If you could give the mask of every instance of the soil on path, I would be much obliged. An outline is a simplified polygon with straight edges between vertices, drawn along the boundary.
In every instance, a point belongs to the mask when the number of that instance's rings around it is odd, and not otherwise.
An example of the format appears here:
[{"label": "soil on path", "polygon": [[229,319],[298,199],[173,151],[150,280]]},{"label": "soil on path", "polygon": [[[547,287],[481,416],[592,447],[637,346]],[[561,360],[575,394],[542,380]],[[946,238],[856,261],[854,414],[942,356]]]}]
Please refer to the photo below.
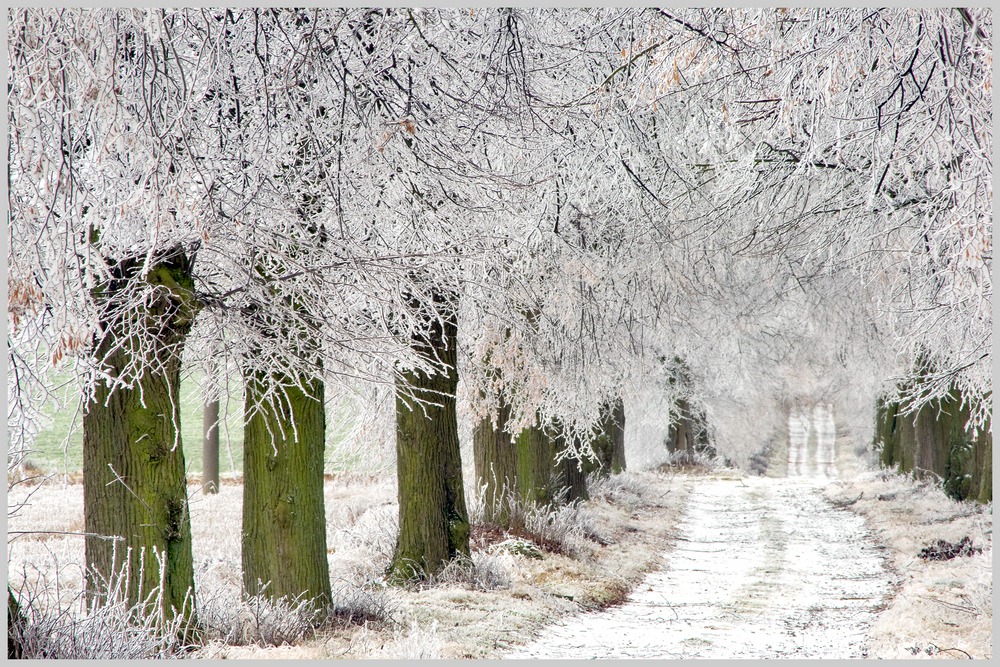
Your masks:
[{"label": "soil on path", "polygon": [[598,613],[580,615],[546,629],[535,641],[505,657],[519,658],[858,658],[867,656],[867,630],[889,595],[890,584],[884,556],[859,516],[831,504],[821,493],[826,481],[810,478],[705,479],[691,490],[684,519],[680,522],[676,547],[665,556],[667,564],[636,589],[624,605]]}]

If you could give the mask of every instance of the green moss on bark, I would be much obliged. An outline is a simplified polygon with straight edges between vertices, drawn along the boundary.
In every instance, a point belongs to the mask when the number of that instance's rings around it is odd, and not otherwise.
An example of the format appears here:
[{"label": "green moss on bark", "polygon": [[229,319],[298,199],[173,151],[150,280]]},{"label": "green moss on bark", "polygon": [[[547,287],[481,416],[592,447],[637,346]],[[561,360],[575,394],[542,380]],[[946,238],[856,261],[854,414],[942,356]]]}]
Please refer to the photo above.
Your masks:
[{"label": "green moss on bark", "polygon": [[[131,280],[139,279],[140,257],[111,265],[112,279],[94,288],[94,299],[107,315],[101,319],[105,335],[96,345],[95,355],[111,378],[123,378],[124,386],[99,380],[83,417],[83,451],[85,537],[85,559],[92,570],[87,579],[88,601],[101,603],[102,584],[123,570],[127,570],[128,602],[135,604],[162,585],[161,610],[167,619],[179,613],[193,620],[194,598],[193,560],[183,451],[180,434],[180,356],[198,306],[194,298],[190,261],[181,249],[176,248],[162,257],[144,278],[158,288],[142,313],[120,309]],[[128,376],[129,370],[143,354],[138,377]]]},{"label": "green moss on bark", "polygon": [[516,444],[506,429],[510,414],[510,408],[505,402],[498,410],[496,424],[489,418],[483,418],[473,429],[473,452],[477,487],[482,490],[483,516],[485,521],[506,529],[510,527],[510,500],[517,497],[517,467]]},{"label": "green moss on bark", "polygon": [[451,295],[436,293],[433,298],[447,314],[441,319],[428,317],[426,334],[416,335],[411,341],[412,348],[426,359],[440,361],[441,371],[433,374],[415,370],[402,371],[397,377],[396,418],[397,471],[399,502],[399,534],[394,555],[388,574],[390,580],[399,582],[422,578],[439,572],[453,559],[469,555],[469,522],[463,488],[455,396],[458,381],[457,368],[457,325]]},{"label": "green moss on bark", "polygon": [[552,479],[553,475],[553,449],[552,438],[537,420],[534,425],[523,430],[515,437],[517,492],[522,502],[545,506],[553,501]]},{"label": "green moss on bark", "polygon": [[[304,390],[283,377],[267,377],[251,373],[246,379],[246,414],[251,415],[244,426],[244,491],[242,548],[243,588],[246,595],[262,593],[271,600],[296,597],[313,600],[318,607],[331,601],[331,585],[328,565],[324,497],[324,455],[326,428],[324,383],[318,379],[299,378]],[[262,402],[262,397],[270,384],[279,397],[274,401]]]},{"label": "green moss on bark", "polygon": [[879,456],[881,465],[921,477],[929,475],[941,479],[945,493],[958,500],[973,499],[987,503],[992,496],[989,483],[984,487],[984,479],[991,476],[991,459],[992,437],[988,430],[983,433],[972,433],[967,427],[972,408],[957,390],[953,390],[949,395],[929,402],[914,412],[907,413],[906,407],[897,402],[882,401],[876,409],[875,444],[881,448]]}]

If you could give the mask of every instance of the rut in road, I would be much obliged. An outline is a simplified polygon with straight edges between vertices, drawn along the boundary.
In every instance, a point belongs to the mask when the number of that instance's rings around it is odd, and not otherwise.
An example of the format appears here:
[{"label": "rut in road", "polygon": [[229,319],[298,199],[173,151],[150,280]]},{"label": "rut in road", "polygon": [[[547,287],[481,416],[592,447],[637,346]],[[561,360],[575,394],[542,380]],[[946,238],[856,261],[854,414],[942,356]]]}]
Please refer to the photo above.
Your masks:
[{"label": "rut in road", "polygon": [[649,576],[622,606],[596,613],[583,614],[547,629],[532,643],[505,657],[515,658],[865,658],[868,629],[886,600],[890,587],[885,558],[859,516],[826,502],[821,492],[833,470],[833,416],[819,413],[811,425],[798,414],[790,419],[789,478],[696,479],[674,549],[665,555],[665,568]]}]

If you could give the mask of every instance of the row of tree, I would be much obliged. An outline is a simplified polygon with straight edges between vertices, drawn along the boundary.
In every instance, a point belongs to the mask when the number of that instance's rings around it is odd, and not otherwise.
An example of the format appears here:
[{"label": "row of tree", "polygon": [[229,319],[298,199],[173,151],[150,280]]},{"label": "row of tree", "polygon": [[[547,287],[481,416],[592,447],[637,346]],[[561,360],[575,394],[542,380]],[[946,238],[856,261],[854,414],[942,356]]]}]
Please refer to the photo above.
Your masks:
[{"label": "row of tree", "polygon": [[[194,610],[191,537],[179,424],[180,360],[212,369],[204,391],[231,373],[243,377],[245,414],[243,578],[247,594],[329,596],[322,488],[327,401],[344,400],[360,385],[392,400],[401,526],[391,576],[426,576],[467,551],[469,531],[458,436],[458,409],[473,415],[476,474],[493,519],[503,525],[510,498],[542,503],[585,496],[584,472],[624,469],[624,401],[655,386],[683,413],[674,438],[696,442],[693,422],[713,424],[719,453],[745,462],[760,445],[723,413],[756,414],[795,391],[789,372],[805,364],[874,398],[908,378],[906,400],[923,406],[959,390],[969,407],[966,427],[985,434],[990,411],[991,239],[990,13],[961,10],[426,10],[405,9],[17,10],[8,25],[10,80],[9,386],[13,447],[29,445],[52,366],[73,367],[83,398],[86,560],[102,578],[128,564],[134,592],[161,585],[166,615]],[[919,352],[933,362],[934,375],[910,372]],[[155,552],[165,567],[136,567]]]}]

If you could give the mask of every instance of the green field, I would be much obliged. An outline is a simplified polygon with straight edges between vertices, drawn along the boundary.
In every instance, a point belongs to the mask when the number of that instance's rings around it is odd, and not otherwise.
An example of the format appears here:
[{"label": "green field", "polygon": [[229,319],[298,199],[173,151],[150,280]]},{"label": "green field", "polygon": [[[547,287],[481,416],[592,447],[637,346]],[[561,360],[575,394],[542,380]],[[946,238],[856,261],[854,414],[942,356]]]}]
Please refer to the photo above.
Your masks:
[{"label": "green field", "polygon": [[[82,413],[77,407],[77,395],[66,392],[66,396],[47,405],[43,412],[51,420],[37,435],[26,460],[46,473],[74,473],[82,470]],[[219,468],[222,475],[242,472],[243,443],[242,408],[242,383],[238,378],[229,381],[228,395],[222,398],[220,408],[220,457]],[[201,397],[197,390],[199,377],[182,380],[181,391],[181,437],[187,471],[192,474],[200,474],[202,470],[202,449],[203,407]],[[344,414],[328,407],[327,472],[336,472],[350,466],[348,458],[335,456],[343,435],[335,426],[343,423]]]}]

